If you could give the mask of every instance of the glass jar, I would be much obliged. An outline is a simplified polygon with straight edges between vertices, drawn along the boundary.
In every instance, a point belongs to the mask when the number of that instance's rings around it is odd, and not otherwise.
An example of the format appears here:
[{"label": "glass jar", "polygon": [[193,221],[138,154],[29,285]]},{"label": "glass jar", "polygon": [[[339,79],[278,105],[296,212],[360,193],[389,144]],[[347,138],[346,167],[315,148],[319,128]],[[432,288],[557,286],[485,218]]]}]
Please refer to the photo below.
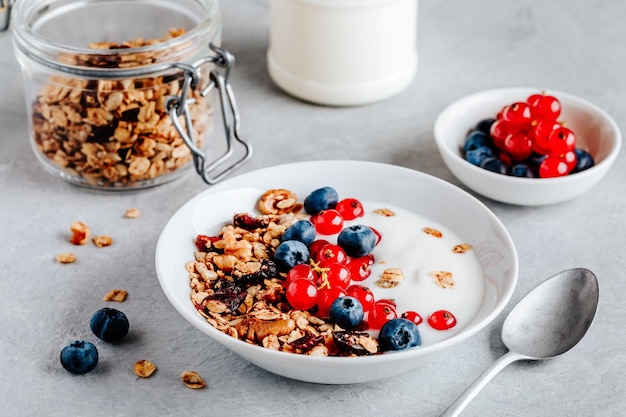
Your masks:
[{"label": "glass jar", "polygon": [[[208,184],[216,182],[251,156],[251,148],[238,136],[238,123],[228,123],[233,118],[238,122],[238,115],[227,77],[234,60],[230,54],[219,47],[221,36],[221,17],[217,0],[79,0],[17,0],[12,6],[11,23],[15,53],[23,71],[27,109],[34,152],[48,170],[74,184],[101,189],[136,189],[157,185],[179,177],[193,166]],[[223,155],[208,164],[204,152],[207,135],[212,131],[215,95],[216,90],[223,107],[227,141]],[[233,163],[233,136],[243,147],[243,156]],[[220,175],[211,176],[219,169]]]}]

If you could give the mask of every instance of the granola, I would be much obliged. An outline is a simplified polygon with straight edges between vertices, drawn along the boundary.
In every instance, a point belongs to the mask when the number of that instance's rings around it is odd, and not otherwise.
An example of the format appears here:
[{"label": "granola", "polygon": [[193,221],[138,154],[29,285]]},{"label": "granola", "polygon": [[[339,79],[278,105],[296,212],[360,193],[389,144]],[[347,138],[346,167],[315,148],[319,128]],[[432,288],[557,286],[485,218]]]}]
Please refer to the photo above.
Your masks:
[{"label": "granola", "polygon": [[[183,73],[179,72],[145,78],[112,80],[73,78],[61,75],[54,75],[49,78],[32,104],[32,121],[34,141],[39,153],[60,169],[94,186],[107,187],[127,187],[171,173],[188,164],[192,158],[191,152],[178,133],[166,108],[167,97],[180,94],[183,82]],[[88,46],[95,50],[115,50],[120,53],[109,55],[61,56],[62,61],[68,65],[104,68],[120,68],[144,65],[159,61],[162,57],[156,52],[123,52],[165,41],[182,35],[185,31],[173,29],[161,39],[144,40],[139,39],[121,43],[95,43]],[[188,95],[191,99],[189,108],[197,145],[202,146],[203,138],[209,126],[211,109],[206,98],[202,98],[198,89],[190,90]]]}]

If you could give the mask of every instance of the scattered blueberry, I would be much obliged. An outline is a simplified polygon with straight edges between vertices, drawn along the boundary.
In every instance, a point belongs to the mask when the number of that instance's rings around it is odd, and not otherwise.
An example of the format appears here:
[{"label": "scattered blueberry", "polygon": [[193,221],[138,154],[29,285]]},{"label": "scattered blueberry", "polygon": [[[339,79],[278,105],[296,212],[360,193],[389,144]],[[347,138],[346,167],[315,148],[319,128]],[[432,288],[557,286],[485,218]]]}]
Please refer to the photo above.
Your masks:
[{"label": "scattered blueberry", "polygon": [[491,157],[483,160],[480,166],[481,168],[500,174],[507,175],[507,168],[505,164],[499,159],[495,157]]},{"label": "scattered blueberry", "polygon": [[540,154],[533,152],[529,158],[526,161],[532,168],[536,169],[540,166],[542,161],[548,156],[546,155]]},{"label": "scattered blueberry", "polygon": [[466,153],[484,146],[489,146],[490,140],[487,134],[483,132],[478,130],[474,130],[468,135],[464,144],[464,152]]},{"label": "scattered blueberry", "polygon": [[309,250],[305,244],[296,240],[285,240],[276,249],[274,256],[274,260],[280,270],[285,272],[288,271],[296,265],[310,262],[309,261]]},{"label": "scattered blueberry", "polygon": [[338,202],[338,194],[334,188],[328,186],[312,191],[305,199],[303,204],[305,212],[311,215],[315,215],[324,210],[335,208]]},{"label": "scattered blueberry", "polygon": [[465,155],[465,159],[469,162],[479,167],[485,159],[490,158],[494,156],[493,152],[491,148],[487,146],[482,146],[475,149],[469,150]]},{"label": "scattered blueberry", "polygon": [[337,244],[345,251],[348,256],[355,258],[361,257],[367,255],[373,251],[377,241],[376,235],[370,227],[363,225],[353,225],[342,229],[337,238]]},{"label": "scattered blueberry", "polygon": [[60,360],[63,367],[72,374],[84,374],[93,370],[98,365],[98,351],[93,343],[86,341],[76,341],[63,348],[60,354]]},{"label": "scattered blueberry", "polygon": [[530,166],[527,164],[520,163],[515,165],[511,168],[511,174],[512,176],[528,178],[534,178],[535,176]]},{"label": "scattered blueberry", "polygon": [[575,151],[577,159],[577,163],[575,167],[571,172],[572,173],[579,172],[592,167],[595,163],[590,153],[581,149],[577,148],[576,147]]},{"label": "scattered blueberry", "polygon": [[336,299],[331,305],[329,312],[330,320],[343,329],[350,330],[356,328],[362,321],[364,317],[364,311],[362,305],[359,300],[354,297],[348,296],[344,296]]},{"label": "scattered blueberry", "polygon": [[308,246],[314,241],[316,236],[316,232],[315,227],[311,221],[305,219],[298,221],[286,229],[282,237],[282,241],[292,240],[296,240],[301,242]]},{"label": "scattered blueberry", "polygon": [[492,125],[495,121],[496,120],[492,118],[488,118],[482,120],[478,122],[475,128],[475,130],[477,130],[482,132],[489,136],[491,127]]},{"label": "scattered blueberry", "polygon": [[413,322],[404,318],[394,318],[384,324],[380,331],[378,339],[381,351],[398,350],[402,350],[407,348],[416,347],[421,345],[421,336],[417,325]]},{"label": "scattered blueberry", "polygon": [[112,308],[104,307],[95,312],[91,318],[90,323],[90,327],[93,333],[99,338],[107,342],[116,342],[125,337],[129,329],[129,322],[125,314],[118,310]]}]

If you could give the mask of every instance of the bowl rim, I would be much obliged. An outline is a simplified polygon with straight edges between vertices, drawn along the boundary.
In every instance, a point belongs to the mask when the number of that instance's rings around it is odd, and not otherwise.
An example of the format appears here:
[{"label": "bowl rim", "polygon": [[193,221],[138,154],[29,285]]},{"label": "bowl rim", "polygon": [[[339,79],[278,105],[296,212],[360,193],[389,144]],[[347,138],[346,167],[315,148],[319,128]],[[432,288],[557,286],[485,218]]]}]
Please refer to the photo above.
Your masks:
[{"label": "bowl rim", "polygon": [[[229,349],[238,354],[240,350],[259,353],[268,360],[275,358],[291,362],[300,361],[310,364],[332,361],[338,365],[358,365],[365,361],[371,365],[392,361],[399,358],[410,358],[424,356],[447,348],[469,338],[485,328],[499,316],[511,300],[519,279],[519,260],[517,250],[513,240],[503,223],[483,202],[463,189],[442,179],[420,171],[396,165],[377,162],[345,160],[317,160],[282,164],[263,168],[239,175],[216,185],[197,194],[178,208],[163,228],[156,245],[155,267],[159,283],[170,303],[184,319],[202,332]],[[374,169],[378,167],[408,172],[424,180],[434,182],[459,194],[476,206],[489,217],[490,223],[497,228],[498,235],[510,250],[510,266],[506,275],[512,277],[500,294],[499,300],[488,314],[477,322],[473,321],[460,332],[448,338],[428,346],[369,356],[343,357],[318,357],[273,350],[234,338],[213,327],[197,314],[201,321],[194,319],[190,320],[186,312],[179,308],[179,301],[175,294],[165,290],[165,279],[159,267],[159,255],[162,249],[164,233],[171,225],[176,215],[206,196],[225,190],[231,180],[250,177],[275,170],[288,169],[294,166],[304,167],[318,164],[332,165],[345,169],[346,164]]]},{"label": "bowl rim", "polygon": [[[446,154],[454,160],[459,162],[467,168],[477,173],[481,173],[492,179],[497,179],[526,185],[531,183],[547,185],[555,185],[571,181],[576,178],[582,179],[596,175],[598,171],[607,170],[614,162],[621,151],[622,143],[622,136],[621,131],[615,120],[602,108],[590,101],[579,96],[556,90],[531,87],[506,87],[479,91],[462,97],[449,104],[440,112],[435,121],[433,132],[436,143],[440,151]],[[560,100],[565,97],[569,102],[577,103],[582,108],[587,108],[598,114],[610,126],[613,133],[611,149],[603,159],[595,163],[593,167],[573,174],[560,177],[544,178],[530,178],[499,174],[479,167],[465,160],[459,151],[452,149],[441,133],[449,119],[449,114],[457,108],[461,108],[480,98],[494,96],[495,103],[498,96],[513,95],[528,96],[529,94],[542,92],[556,96]]]}]

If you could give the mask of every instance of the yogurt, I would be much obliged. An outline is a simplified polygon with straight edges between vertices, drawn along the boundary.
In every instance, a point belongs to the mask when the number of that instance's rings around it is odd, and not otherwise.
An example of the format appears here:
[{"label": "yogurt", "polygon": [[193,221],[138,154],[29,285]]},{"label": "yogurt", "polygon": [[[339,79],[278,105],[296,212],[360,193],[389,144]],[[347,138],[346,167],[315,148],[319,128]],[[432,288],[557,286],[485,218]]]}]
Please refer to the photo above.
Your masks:
[{"label": "yogurt", "polygon": [[[422,338],[422,345],[432,344],[448,338],[462,330],[478,313],[482,304],[485,290],[485,280],[482,267],[474,251],[470,250],[464,253],[455,253],[452,249],[459,244],[472,244],[462,240],[453,232],[442,225],[405,209],[391,206],[387,203],[363,201],[365,215],[349,222],[344,222],[344,226],[359,224],[370,226],[379,231],[382,237],[373,252],[376,261],[371,267],[372,273],[366,280],[352,283],[369,287],[377,299],[392,299],[396,300],[398,316],[409,310],[415,311],[423,317],[424,321],[419,327]],[[450,311],[457,318],[457,325],[451,329],[442,331],[431,328],[426,321],[431,312],[442,309]],[[405,278],[398,286],[391,288],[382,288],[376,284],[386,268],[401,268]],[[456,285],[452,288],[442,288],[430,274],[435,271],[446,271],[451,273]],[[425,232],[424,228],[436,229],[443,234],[439,239]],[[391,210],[395,215],[386,217],[373,211],[383,208]]]}]

